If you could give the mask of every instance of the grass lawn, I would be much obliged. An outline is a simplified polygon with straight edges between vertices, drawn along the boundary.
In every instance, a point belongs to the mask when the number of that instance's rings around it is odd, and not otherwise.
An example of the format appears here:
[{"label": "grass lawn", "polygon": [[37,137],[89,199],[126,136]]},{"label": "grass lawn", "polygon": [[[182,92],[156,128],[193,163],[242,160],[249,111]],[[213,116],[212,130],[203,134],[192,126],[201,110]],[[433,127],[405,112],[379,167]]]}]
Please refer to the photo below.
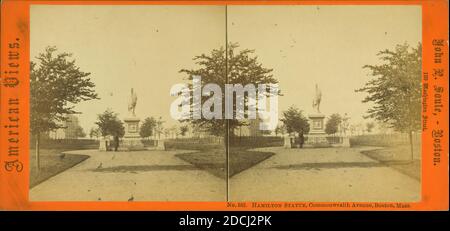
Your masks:
[{"label": "grass lawn", "polygon": [[[221,178],[226,179],[226,155],[224,149],[212,149],[191,153],[179,154],[175,155],[175,156],[192,164],[199,168],[208,172],[216,176]],[[247,169],[268,158],[274,154],[269,152],[249,151],[244,149],[238,148],[231,148],[229,158],[229,173],[231,177]]]},{"label": "grass lawn", "polygon": [[56,175],[72,167],[90,157],[86,155],[63,154],[61,153],[68,150],[66,149],[40,149],[40,162],[41,168],[38,173],[36,167],[35,150],[30,148],[30,188],[35,186],[51,177]]},{"label": "grass lawn", "polygon": [[420,181],[421,179],[421,157],[420,159],[421,151],[421,146],[415,146],[413,151],[414,153],[414,158],[415,159],[411,160],[410,150],[410,146],[405,144],[391,147],[386,147],[383,149],[364,152],[362,153],[385,164],[403,173]]}]

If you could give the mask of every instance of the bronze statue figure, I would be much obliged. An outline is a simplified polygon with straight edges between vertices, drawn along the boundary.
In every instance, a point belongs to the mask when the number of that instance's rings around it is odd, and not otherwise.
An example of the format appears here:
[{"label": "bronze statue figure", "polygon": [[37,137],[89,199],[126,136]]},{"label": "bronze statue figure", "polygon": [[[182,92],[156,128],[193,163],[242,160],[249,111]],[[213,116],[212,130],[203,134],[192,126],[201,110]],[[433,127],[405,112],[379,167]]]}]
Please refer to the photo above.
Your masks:
[{"label": "bronze statue figure", "polygon": [[136,116],[135,114],[135,110],[137,102],[137,96],[132,87],[131,89],[131,95],[130,100],[128,106],[128,110],[130,114],[134,117]]},{"label": "bronze statue figure", "polygon": [[318,112],[316,113],[320,113],[320,106],[322,95],[322,94],[318,86],[318,84],[316,84],[315,87],[315,97],[312,104],[313,108],[314,109]]}]

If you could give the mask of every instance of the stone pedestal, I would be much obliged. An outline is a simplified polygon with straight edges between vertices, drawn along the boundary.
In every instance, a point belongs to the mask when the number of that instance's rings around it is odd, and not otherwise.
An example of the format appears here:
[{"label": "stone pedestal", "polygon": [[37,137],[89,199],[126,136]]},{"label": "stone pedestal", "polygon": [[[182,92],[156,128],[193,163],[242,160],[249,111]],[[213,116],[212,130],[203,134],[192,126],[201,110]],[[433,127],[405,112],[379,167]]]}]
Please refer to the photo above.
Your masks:
[{"label": "stone pedestal", "polygon": [[309,118],[310,128],[309,134],[312,134],[325,135],[325,128],[324,123],[325,115],[321,114],[311,114],[307,117]]},{"label": "stone pedestal", "polygon": [[110,143],[109,139],[102,138],[101,140],[100,138],[99,145],[99,151],[108,151],[109,147],[109,143]]},{"label": "stone pedestal", "polygon": [[125,134],[119,145],[119,150],[127,151],[138,150],[143,150],[145,149],[144,145],[141,140],[141,138],[139,134],[139,125],[140,119],[136,117],[129,117],[131,118],[126,118],[124,119],[125,125]]},{"label": "stone pedestal", "polygon": [[291,137],[289,135],[285,135],[287,136],[284,136],[284,148],[291,148],[292,146],[291,141]]},{"label": "stone pedestal", "polygon": [[319,113],[317,114],[310,114],[309,116],[310,130],[307,136],[306,135],[307,139],[304,145],[307,147],[328,147],[331,145],[330,144],[327,139],[327,135],[325,132],[325,127],[324,123],[325,115]]}]

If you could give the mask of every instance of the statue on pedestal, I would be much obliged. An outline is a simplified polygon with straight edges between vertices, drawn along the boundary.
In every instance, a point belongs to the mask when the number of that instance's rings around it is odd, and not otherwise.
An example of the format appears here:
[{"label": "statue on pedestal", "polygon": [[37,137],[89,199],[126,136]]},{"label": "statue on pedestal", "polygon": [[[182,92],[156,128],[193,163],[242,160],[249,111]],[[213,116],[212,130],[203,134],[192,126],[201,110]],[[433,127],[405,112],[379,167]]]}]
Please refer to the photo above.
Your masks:
[{"label": "statue on pedestal", "polygon": [[137,96],[132,87],[131,89],[131,95],[128,104],[128,110],[131,117],[127,118],[124,118],[125,128],[125,133],[124,137],[121,142],[121,149],[130,151],[133,150],[141,150],[145,149],[140,137],[139,132],[140,128],[139,125],[140,119],[136,116],[135,111],[137,100]]},{"label": "statue on pedestal", "polygon": [[314,113],[308,115],[310,126],[310,130],[307,136],[307,139],[304,146],[311,147],[326,147],[330,146],[329,142],[327,141],[324,122],[325,116],[320,111],[320,107],[322,96],[321,90],[319,88],[317,83],[315,86],[315,95],[312,104],[313,109]]}]

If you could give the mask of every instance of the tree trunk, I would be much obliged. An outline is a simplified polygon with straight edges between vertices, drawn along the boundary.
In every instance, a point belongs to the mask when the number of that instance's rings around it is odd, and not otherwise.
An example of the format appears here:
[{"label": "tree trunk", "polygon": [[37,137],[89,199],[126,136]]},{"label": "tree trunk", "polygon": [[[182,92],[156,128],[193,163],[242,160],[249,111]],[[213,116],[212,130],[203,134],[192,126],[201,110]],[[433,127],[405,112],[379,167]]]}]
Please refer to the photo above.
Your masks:
[{"label": "tree trunk", "polygon": [[228,156],[228,151],[230,139],[230,129],[229,131],[228,127],[225,129],[226,131],[224,135],[224,144],[225,150],[227,153]]},{"label": "tree trunk", "polygon": [[[228,157],[231,155],[230,146],[231,146],[230,142],[232,138],[235,143],[237,139],[234,139],[233,130],[231,127],[227,126],[225,130],[227,130],[226,131],[224,135],[225,154],[225,167],[224,165],[227,182],[226,184],[228,189],[229,170],[229,162],[230,158]],[[234,145],[236,145],[234,142],[233,146]],[[232,137],[233,135],[233,139]]]},{"label": "tree trunk", "polygon": [[412,161],[414,160],[413,145],[412,131],[409,131],[409,135],[410,147],[411,161]]},{"label": "tree trunk", "polygon": [[40,152],[39,154],[40,148],[40,133],[37,133],[35,139],[35,153],[36,169],[39,174],[40,168]]}]

